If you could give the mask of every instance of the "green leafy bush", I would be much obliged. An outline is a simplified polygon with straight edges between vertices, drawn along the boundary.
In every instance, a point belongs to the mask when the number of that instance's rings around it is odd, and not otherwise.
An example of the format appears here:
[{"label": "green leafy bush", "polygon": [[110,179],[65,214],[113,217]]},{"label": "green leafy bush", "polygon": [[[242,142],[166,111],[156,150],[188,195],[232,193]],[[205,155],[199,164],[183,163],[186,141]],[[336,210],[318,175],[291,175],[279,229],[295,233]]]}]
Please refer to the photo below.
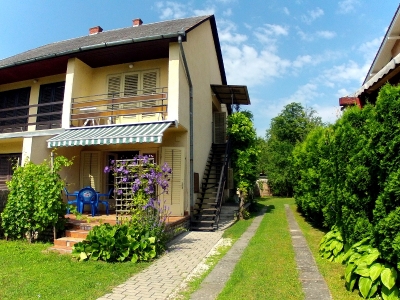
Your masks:
[{"label": "green leafy bush", "polygon": [[331,231],[328,232],[322,239],[319,246],[319,254],[324,258],[330,261],[341,262],[344,255],[345,250],[345,246],[340,232],[336,226],[334,226]]},{"label": "green leafy bush", "polygon": [[346,282],[346,287],[350,292],[357,286],[362,296],[367,299],[379,294],[381,295],[384,300],[391,299],[398,299],[399,290],[396,285],[397,275],[397,270],[389,264],[384,262],[380,259],[380,253],[378,249],[371,246],[369,238],[365,238],[351,247],[346,253],[343,258],[343,263],[346,264],[345,278]]},{"label": "green leafy bush", "polygon": [[72,253],[78,260],[102,260],[108,262],[121,262],[129,260],[133,262],[142,261],[148,261],[156,257],[158,253],[156,251],[156,237],[150,235],[150,233],[128,224],[116,225],[112,226],[109,224],[102,224],[102,225],[94,227],[89,233],[85,240],[74,245]]},{"label": "green leafy bush", "polygon": [[1,217],[4,234],[7,238],[18,239],[28,238],[30,242],[34,237],[36,232],[40,232],[46,229],[50,226],[62,226],[66,207],[62,200],[62,196],[61,192],[64,184],[58,173],[62,167],[71,165],[73,163],[62,156],[56,156],[51,167],[51,163],[46,160],[40,164],[36,164],[27,161],[23,166],[15,166],[12,178],[7,184],[9,191],[8,200]]}]

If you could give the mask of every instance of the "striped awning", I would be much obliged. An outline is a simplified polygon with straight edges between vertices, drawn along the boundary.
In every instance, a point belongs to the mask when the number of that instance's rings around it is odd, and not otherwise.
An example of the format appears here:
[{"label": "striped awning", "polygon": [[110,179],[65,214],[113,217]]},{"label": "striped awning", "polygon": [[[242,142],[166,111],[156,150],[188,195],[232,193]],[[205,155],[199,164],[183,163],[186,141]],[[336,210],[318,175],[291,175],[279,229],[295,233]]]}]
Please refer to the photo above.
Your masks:
[{"label": "striped awning", "polygon": [[90,127],[83,127],[67,129],[66,131],[48,140],[48,148],[70,146],[106,145],[113,144],[145,143],[161,143],[164,131],[174,122],[169,121],[167,122],[160,122],[137,124]]}]

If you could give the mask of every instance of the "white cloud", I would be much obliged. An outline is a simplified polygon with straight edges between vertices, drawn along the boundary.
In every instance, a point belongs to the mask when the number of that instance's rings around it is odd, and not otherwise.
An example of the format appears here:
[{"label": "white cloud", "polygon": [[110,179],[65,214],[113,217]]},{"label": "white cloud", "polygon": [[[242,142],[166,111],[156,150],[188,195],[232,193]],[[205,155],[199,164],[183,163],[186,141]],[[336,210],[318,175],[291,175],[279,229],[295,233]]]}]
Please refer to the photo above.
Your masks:
[{"label": "white cloud", "polygon": [[290,65],[289,61],[281,58],[273,52],[266,50],[257,51],[255,48],[248,45],[242,45],[241,47],[228,45],[223,45],[222,48],[224,60],[228,81],[231,84],[242,84],[252,86],[262,84],[274,78],[282,76]]},{"label": "white cloud", "polygon": [[307,12],[307,15],[302,15],[301,19],[303,19],[301,20],[307,24],[310,24],[318,18],[323,16],[324,15],[324,11],[320,8],[318,7],[315,9]]},{"label": "white cloud", "polygon": [[259,42],[265,44],[265,45],[269,51],[276,51],[276,45],[277,41],[276,37],[283,35],[283,36],[287,36],[288,34],[288,29],[285,27],[279,25],[273,24],[265,24],[264,27],[260,27],[255,30],[254,34]]},{"label": "white cloud", "polygon": [[220,43],[224,43],[239,44],[244,42],[247,40],[247,36],[242,34],[237,33],[237,28],[236,24],[230,21],[224,20],[220,20],[222,21],[218,21],[219,33],[218,32]]},{"label": "white cloud", "polygon": [[312,102],[315,99],[322,96],[322,93],[318,92],[318,85],[314,83],[305,83],[307,84],[301,86],[290,96],[282,100],[284,101],[285,105],[294,102],[298,102],[302,104],[305,107],[309,106],[308,104]]},{"label": "white cloud", "polygon": [[284,6],[283,11],[286,15],[290,15],[290,12],[288,8],[286,6],[285,8]]},{"label": "white cloud", "polygon": [[346,96],[349,96],[353,94],[354,92],[354,90],[351,91],[345,88],[343,88],[339,89],[336,93],[336,97],[338,98]]},{"label": "white cloud", "polygon": [[313,35],[308,33],[306,33],[303,31],[299,29],[298,28],[297,33],[302,40],[307,41],[313,41],[314,39]]},{"label": "white cloud", "polygon": [[228,10],[223,11],[223,15],[226,16],[231,16],[232,14],[232,9],[230,8],[226,9]]},{"label": "white cloud", "polygon": [[349,81],[353,81],[361,84],[370,66],[366,63],[362,66],[351,60],[344,64],[335,66],[330,69],[324,71],[320,79],[326,80],[331,82],[348,83]]},{"label": "white cloud", "polygon": [[[336,122],[336,120],[340,118],[342,114],[341,110],[339,105],[335,106],[323,106],[316,104],[311,107],[316,111],[316,114],[321,117],[322,121],[323,122],[332,124]],[[337,103],[339,103],[339,100],[337,100]]]},{"label": "white cloud", "polygon": [[332,31],[318,31],[317,30],[316,35],[319,37],[327,39],[330,39],[336,36],[336,33]]},{"label": "white cloud", "polygon": [[314,63],[313,62],[313,60],[311,56],[309,55],[302,55],[304,56],[299,56],[293,61],[292,66],[296,68],[300,68],[304,66],[305,65]]},{"label": "white cloud", "polygon": [[358,49],[363,55],[366,61],[370,63],[371,64],[376,54],[377,53],[383,37],[378,37],[380,38],[376,38],[371,41],[361,44],[359,48]]},{"label": "white cloud", "polygon": [[351,13],[349,12],[355,11],[355,7],[360,4],[360,1],[358,0],[342,0],[344,1],[339,1],[338,6],[339,13],[344,14]]},{"label": "white cloud", "polygon": [[197,9],[193,10],[194,14],[197,16],[210,15],[215,14],[215,8],[213,7],[208,7],[210,8],[201,9]]},{"label": "white cloud", "polygon": [[160,19],[168,19],[170,18],[177,19],[185,17],[187,14],[186,6],[182,4],[175,2],[169,1],[165,1],[167,2],[157,2],[156,4],[156,8],[161,12]]}]

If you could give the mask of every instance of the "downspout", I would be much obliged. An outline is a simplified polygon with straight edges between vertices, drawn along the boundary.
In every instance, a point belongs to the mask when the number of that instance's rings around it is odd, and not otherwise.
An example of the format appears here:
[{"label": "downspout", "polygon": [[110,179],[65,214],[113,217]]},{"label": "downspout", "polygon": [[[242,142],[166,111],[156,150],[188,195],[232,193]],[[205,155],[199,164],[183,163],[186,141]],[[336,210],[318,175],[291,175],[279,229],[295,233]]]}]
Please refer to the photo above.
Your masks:
[{"label": "downspout", "polygon": [[186,33],[183,33],[178,35],[178,41],[180,49],[180,54],[181,54],[184,67],[189,87],[189,124],[190,146],[190,154],[189,152],[190,166],[190,208],[192,209],[194,205],[194,170],[193,163],[193,87],[185,54],[182,43],[182,36]]}]

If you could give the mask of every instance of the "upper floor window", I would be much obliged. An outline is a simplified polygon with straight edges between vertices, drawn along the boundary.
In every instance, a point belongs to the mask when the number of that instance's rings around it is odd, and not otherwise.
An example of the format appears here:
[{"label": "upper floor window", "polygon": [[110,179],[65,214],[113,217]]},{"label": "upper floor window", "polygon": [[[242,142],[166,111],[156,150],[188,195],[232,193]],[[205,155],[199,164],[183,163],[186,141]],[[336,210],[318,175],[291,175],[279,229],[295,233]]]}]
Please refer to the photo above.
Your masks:
[{"label": "upper floor window", "polygon": [[159,78],[159,74],[158,70],[146,70],[148,71],[133,72],[114,75],[110,75],[108,78],[108,94],[109,98],[114,98],[127,97],[139,95],[144,94],[153,94],[157,92]]},{"label": "upper floor window", "polygon": [[41,129],[60,128],[61,126],[62,110],[65,85],[65,82],[59,82],[55,83],[47,84],[40,86],[39,99],[38,103],[39,103],[37,114],[37,129]]},{"label": "upper floor window", "polygon": [[29,107],[29,101],[31,88],[29,87],[0,92],[0,132],[8,132],[23,131],[27,130],[28,123]]}]

